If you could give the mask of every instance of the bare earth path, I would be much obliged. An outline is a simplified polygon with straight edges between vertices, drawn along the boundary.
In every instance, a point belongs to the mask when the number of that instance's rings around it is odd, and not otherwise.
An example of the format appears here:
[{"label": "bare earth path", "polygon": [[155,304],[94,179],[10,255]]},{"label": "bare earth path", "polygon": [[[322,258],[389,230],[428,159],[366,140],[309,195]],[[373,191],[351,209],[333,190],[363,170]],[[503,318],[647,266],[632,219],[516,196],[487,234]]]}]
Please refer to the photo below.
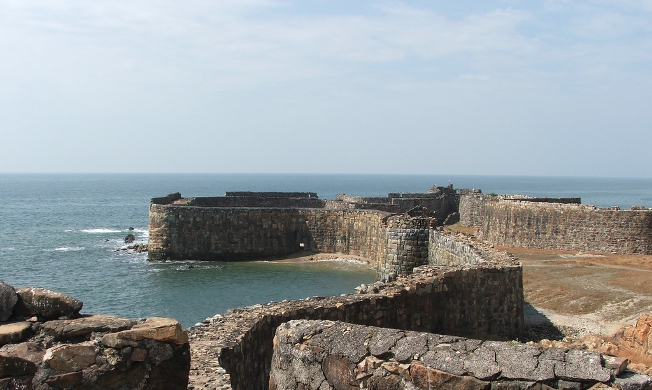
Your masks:
[{"label": "bare earth path", "polygon": [[652,312],[652,256],[642,255],[626,255],[537,250],[497,247],[497,249],[508,251],[520,258],[523,264],[525,299],[530,305],[526,309],[526,327],[550,321],[567,336],[577,337],[589,333],[610,336],[624,325],[633,325],[640,314]]}]

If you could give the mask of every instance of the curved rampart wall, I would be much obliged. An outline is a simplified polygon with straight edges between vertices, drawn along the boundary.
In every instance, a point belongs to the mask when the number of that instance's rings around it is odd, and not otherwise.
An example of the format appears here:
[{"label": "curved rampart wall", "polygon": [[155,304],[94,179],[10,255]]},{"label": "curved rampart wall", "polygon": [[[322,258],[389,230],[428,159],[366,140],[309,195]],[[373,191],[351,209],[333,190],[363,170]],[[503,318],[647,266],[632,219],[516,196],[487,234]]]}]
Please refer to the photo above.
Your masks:
[{"label": "curved rampart wall", "polygon": [[434,265],[443,265],[448,266],[453,265],[472,264],[474,265],[483,262],[482,256],[471,246],[460,241],[458,236],[457,240],[448,235],[441,234],[431,229],[429,236],[429,251],[428,255],[429,259],[429,264]]},{"label": "curved rampart wall", "polygon": [[[485,339],[512,339],[519,336],[523,328],[523,302],[522,269],[516,260],[504,254],[491,258],[485,257],[477,264],[462,264],[451,266],[425,266],[415,269],[415,273],[392,282],[379,282],[359,288],[359,293],[327,298],[311,298],[303,300],[259,305],[227,312],[224,317],[214,319],[210,324],[190,329],[191,337],[199,339],[217,338],[211,345],[218,354],[220,364],[230,376],[230,383],[233,389],[267,389],[273,349],[273,339],[276,328],[284,322],[295,319],[316,319],[345,321],[356,324],[440,333]],[[457,252],[461,264],[467,259],[471,262],[477,261],[476,256],[479,252],[470,249]],[[469,244],[462,242],[461,246]]]},{"label": "curved rampart wall", "polygon": [[486,201],[479,196],[463,197],[460,207],[462,225],[476,227],[481,238],[498,245],[542,249],[610,252],[628,254],[652,254],[652,210],[629,210],[597,209],[593,206],[587,205],[548,203],[534,203],[526,201]]}]

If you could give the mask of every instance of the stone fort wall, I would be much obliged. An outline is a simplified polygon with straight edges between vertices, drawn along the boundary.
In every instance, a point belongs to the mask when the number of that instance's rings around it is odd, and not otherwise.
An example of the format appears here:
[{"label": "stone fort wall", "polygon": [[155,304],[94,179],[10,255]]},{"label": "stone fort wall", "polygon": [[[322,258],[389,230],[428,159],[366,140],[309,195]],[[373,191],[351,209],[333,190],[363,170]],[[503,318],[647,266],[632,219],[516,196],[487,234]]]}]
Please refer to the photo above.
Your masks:
[{"label": "stone fort wall", "polygon": [[[215,207],[213,200],[184,199],[176,195],[154,200],[150,206],[150,259],[240,260],[288,255],[303,251],[351,254],[367,258],[375,265],[379,281],[369,286],[361,286],[356,294],[325,298],[316,297],[298,301],[274,303],[229,311],[225,315],[191,331],[191,337],[216,340],[211,347],[217,352],[220,365],[229,375],[229,384],[236,389],[267,389],[275,331],[280,324],[293,319],[337,320],[356,324],[452,334],[487,339],[506,339],[517,337],[523,330],[523,301],[522,268],[516,259],[463,236],[445,233],[438,228],[438,218],[426,209],[417,207],[403,214],[349,207],[353,200],[342,201],[343,208],[263,207]],[[290,204],[293,200],[263,196],[265,204]],[[297,202],[317,200],[311,196],[298,198]],[[258,195],[241,195],[242,199],[251,199]],[[416,202],[418,195],[405,197]]]},{"label": "stone fort wall", "polygon": [[476,228],[480,237],[498,245],[542,249],[592,251],[628,254],[652,254],[652,210],[639,209],[621,210],[614,208],[603,209],[588,205],[581,205],[574,202],[565,203],[559,202],[542,202],[537,199],[511,200],[476,194],[462,196],[460,200],[460,221],[462,225]]},{"label": "stone fort wall", "polygon": [[283,208],[243,208],[197,207],[151,204],[150,209],[150,223],[149,256],[151,260],[182,259],[216,260],[225,261],[269,258],[286,256],[304,251],[350,254],[368,258],[375,263],[385,255],[384,248],[386,229],[385,219],[389,214],[380,211]]},{"label": "stone fort wall", "polygon": [[[523,328],[523,301],[522,268],[516,259],[502,252],[494,251],[485,244],[461,236],[432,231],[436,242],[459,242],[451,247],[458,261],[457,265],[428,265],[417,267],[414,272],[387,282],[382,281],[359,287],[357,293],[325,298],[315,297],[303,300],[266,304],[228,311],[224,316],[217,316],[189,330],[191,339],[212,340],[211,347],[216,352],[220,365],[228,373],[224,382],[234,389],[269,389],[269,374],[271,370],[275,331],[281,324],[290,320],[303,319],[344,321],[355,324],[428,332],[433,332],[486,339],[513,339],[521,333]],[[447,262],[439,259],[431,259],[433,264]],[[438,254],[444,254],[446,246],[442,246]]]},{"label": "stone fort wall", "polygon": [[[457,196],[448,188],[436,193],[418,194],[391,194],[386,198],[368,198],[339,195],[336,201],[322,201],[314,193],[228,193],[225,197],[183,198],[179,193],[153,199],[150,205],[149,240],[149,259],[154,260],[174,260],[187,259],[229,261],[282,257],[303,252],[341,253],[366,258],[376,267],[379,278],[385,280],[410,273],[414,267],[428,263],[430,230],[437,226],[451,212],[457,212]],[[404,198],[412,211],[402,214],[393,214],[387,211],[368,209],[384,199],[388,201]],[[413,206],[422,200],[438,205],[439,212]],[[382,203],[390,208],[401,209],[407,207],[391,203]]]}]

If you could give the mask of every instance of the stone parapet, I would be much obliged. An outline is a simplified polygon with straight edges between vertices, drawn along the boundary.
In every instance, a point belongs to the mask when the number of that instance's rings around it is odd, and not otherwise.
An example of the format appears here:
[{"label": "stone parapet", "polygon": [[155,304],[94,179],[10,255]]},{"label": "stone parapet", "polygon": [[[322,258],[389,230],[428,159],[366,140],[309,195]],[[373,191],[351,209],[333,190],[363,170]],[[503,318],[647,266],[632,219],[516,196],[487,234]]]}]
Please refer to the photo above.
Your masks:
[{"label": "stone parapet", "polygon": [[622,373],[618,378],[600,354],[583,350],[548,348],[514,342],[485,341],[454,336],[357,325],[336,321],[310,321],[288,321],[277,328],[270,377],[270,389],[285,390],[334,388],[339,389],[391,389],[395,390],[460,389],[585,389],[601,383],[607,387],[644,389],[651,379],[640,374],[635,387],[631,380],[632,373]]},{"label": "stone parapet", "polygon": [[461,336],[491,339],[510,339],[518,336],[523,330],[523,306],[522,271],[519,262],[506,256],[502,262],[486,261],[476,265],[434,266],[429,265],[416,268],[414,273],[389,282],[378,282],[358,288],[358,293],[326,298],[316,297],[303,300],[266,304],[228,311],[224,316],[217,316],[190,330],[190,338],[200,343],[209,343],[213,355],[219,362],[225,377],[221,380],[235,389],[267,389],[273,349],[273,337],[277,327],[287,321],[297,319],[343,321],[363,325],[452,334]]}]

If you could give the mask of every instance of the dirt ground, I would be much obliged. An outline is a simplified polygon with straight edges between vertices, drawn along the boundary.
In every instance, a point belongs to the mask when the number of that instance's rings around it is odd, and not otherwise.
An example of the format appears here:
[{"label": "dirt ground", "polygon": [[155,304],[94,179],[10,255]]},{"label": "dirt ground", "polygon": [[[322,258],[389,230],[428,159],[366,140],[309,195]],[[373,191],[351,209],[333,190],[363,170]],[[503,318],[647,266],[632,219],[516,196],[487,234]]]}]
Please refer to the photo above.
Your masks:
[{"label": "dirt ground", "polygon": [[[611,336],[624,325],[633,325],[640,314],[652,312],[652,256],[644,255],[627,255],[539,250],[517,248],[495,247],[512,253],[522,261],[524,273],[523,277],[526,305],[526,328],[543,329],[552,324],[561,332],[557,334],[544,334],[545,338],[556,339],[564,336],[579,337],[588,333]],[[534,333],[531,338],[537,338]]]}]

